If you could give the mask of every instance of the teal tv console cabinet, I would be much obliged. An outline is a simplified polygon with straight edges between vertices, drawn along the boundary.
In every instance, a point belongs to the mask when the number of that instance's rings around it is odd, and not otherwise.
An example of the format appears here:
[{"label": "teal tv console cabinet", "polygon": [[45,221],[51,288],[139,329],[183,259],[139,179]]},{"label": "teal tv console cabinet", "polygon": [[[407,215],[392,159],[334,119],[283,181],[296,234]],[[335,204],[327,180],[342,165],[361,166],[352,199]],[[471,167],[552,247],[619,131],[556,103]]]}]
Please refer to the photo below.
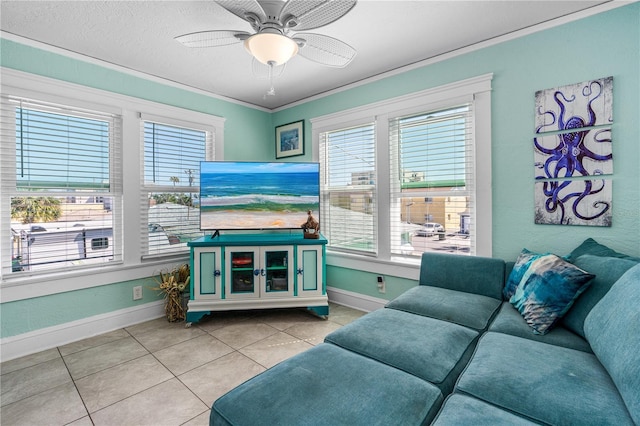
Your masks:
[{"label": "teal tv console cabinet", "polygon": [[206,236],[188,243],[190,247],[191,286],[186,319],[187,323],[197,322],[205,315],[215,311],[274,308],[306,307],[321,316],[328,316],[328,300],[326,292],[325,271],[326,267],[325,258],[327,241],[322,235],[317,239],[306,239],[300,234],[287,233],[259,234],[222,234],[214,237]]}]

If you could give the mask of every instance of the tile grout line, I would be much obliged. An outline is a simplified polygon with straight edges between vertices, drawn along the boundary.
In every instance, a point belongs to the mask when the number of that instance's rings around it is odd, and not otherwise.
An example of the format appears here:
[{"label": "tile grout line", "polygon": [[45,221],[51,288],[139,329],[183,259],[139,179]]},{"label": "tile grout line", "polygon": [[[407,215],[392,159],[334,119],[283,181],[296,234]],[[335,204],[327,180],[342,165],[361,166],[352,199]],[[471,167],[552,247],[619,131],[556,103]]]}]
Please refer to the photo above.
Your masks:
[{"label": "tile grout line", "polygon": [[[93,426],[95,424],[92,418],[88,408],[84,399],[77,386],[76,381],[73,377],[65,359],[61,352],[60,347],[56,347],[57,350],[68,373],[72,383],[81,401],[87,417]],[[82,417],[73,421],[77,421],[86,416]],[[68,422],[71,423],[73,422]]]}]

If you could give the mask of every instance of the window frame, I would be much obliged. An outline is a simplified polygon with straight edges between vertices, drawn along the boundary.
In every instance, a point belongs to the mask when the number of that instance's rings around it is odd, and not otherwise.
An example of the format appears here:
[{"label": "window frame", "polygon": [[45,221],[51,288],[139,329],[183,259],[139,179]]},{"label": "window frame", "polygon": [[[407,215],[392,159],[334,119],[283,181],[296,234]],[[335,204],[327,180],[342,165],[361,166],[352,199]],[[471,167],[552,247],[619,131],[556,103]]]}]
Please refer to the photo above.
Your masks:
[{"label": "window frame", "polygon": [[[7,274],[0,275],[0,287],[3,294],[3,303],[117,283],[154,276],[159,269],[183,263],[189,258],[188,252],[171,258],[153,259],[142,259],[139,232],[141,218],[140,201],[142,186],[140,168],[140,114],[144,113],[179,119],[187,122],[204,123],[212,126],[215,132],[215,152],[218,159],[224,158],[224,118],[218,116],[159,103],[10,69],[2,68],[1,92],[5,94],[58,104],[73,105],[83,108],[119,114],[122,118],[122,162],[118,165],[122,190],[122,225],[119,232],[122,237],[122,261],[118,264],[84,268],[80,270],[18,276]],[[0,193],[2,224],[9,224],[10,208],[8,194]],[[8,240],[0,243],[0,256],[8,256],[11,251]],[[87,272],[91,274],[92,280],[86,280]],[[3,144],[2,149],[3,156],[6,151]]]},{"label": "window frame", "polygon": [[[424,197],[425,201],[429,198],[447,199],[460,196],[469,197],[471,202],[468,206],[470,215],[475,221],[475,183],[474,179],[475,159],[473,127],[473,114],[474,108],[473,103],[460,98],[460,103],[453,102],[444,109],[433,109],[405,115],[391,117],[389,121],[391,129],[396,129],[389,134],[390,150],[389,158],[391,166],[390,183],[390,218],[397,214],[400,218],[402,214],[401,202],[402,198],[420,198]],[[464,164],[464,178],[465,184],[461,192],[457,186],[453,188],[427,188],[404,192],[401,187],[401,182],[396,178],[401,172],[402,160],[399,154],[402,144],[401,131],[410,127],[403,127],[401,121],[408,118],[424,117],[440,113],[448,113],[448,120],[455,120],[455,116],[464,118],[463,137],[463,144],[464,156],[461,160]],[[391,237],[396,246],[396,253],[391,246],[392,257],[404,257],[398,243],[401,239],[400,221],[394,223],[390,221]],[[470,256],[475,253],[475,231],[470,234]],[[429,121],[443,123],[442,117],[433,121],[426,118],[421,120],[424,126]],[[421,223],[434,221],[425,217]],[[455,126],[446,128],[452,132]],[[446,217],[441,224],[447,225]],[[419,146],[408,144],[415,149]],[[460,111],[461,107],[468,111]],[[397,132],[394,139],[393,132]],[[424,150],[420,154],[427,154]],[[460,210],[459,206],[453,210]],[[460,131],[459,126],[455,130]]]},{"label": "window frame", "polygon": [[189,253],[189,248],[185,246],[178,249],[168,250],[157,253],[148,253],[149,243],[144,241],[149,237],[149,223],[148,215],[149,211],[148,200],[148,195],[152,193],[180,193],[182,194],[199,192],[200,187],[189,187],[197,190],[195,191],[187,191],[185,186],[181,185],[176,187],[169,184],[149,183],[145,180],[146,167],[145,160],[145,123],[153,123],[192,130],[201,131],[206,133],[204,150],[205,155],[202,161],[213,161],[215,158],[215,149],[216,131],[214,126],[207,124],[190,121],[152,114],[142,113],[140,116],[140,136],[141,162],[140,166],[141,176],[141,197],[140,201],[141,215],[140,240],[141,248],[141,255],[142,259],[154,259],[179,256]]},{"label": "window frame", "polygon": [[[369,190],[370,185],[363,185],[365,188],[355,185],[336,186],[332,187],[329,185],[326,167],[322,162],[323,157],[328,154],[323,152],[320,156],[321,180],[321,220],[330,216],[327,212],[330,208],[330,194],[349,193],[353,194],[356,193],[366,194]],[[372,143],[374,151],[374,173],[377,175],[376,171],[378,166],[375,152],[376,140],[376,125],[374,119],[366,120],[359,120],[345,127],[340,127],[325,133],[348,131],[352,129],[362,129],[370,126],[373,127],[373,139]],[[334,248],[335,251],[346,253],[357,254],[363,256],[375,256],[377,253],[377,234],[376,229],[377,217],[377,210],[372,213],[372,217],[373,222],[372,237],[374,243],[371,250],[363,250],[343,248]],[[371,189],[373,201],[373,205],[377,206],[377,181],[375,181]],[[327,139],[324,147],[329,148]],[[333,191],[327,191],[328,188],[333,188]]]},{"label": "window frame", "polygon": [[[114,214],[112,219],[114,260],[109,262],[84,265],[70,267],[66,266],[56,268],[5,274],[0,271],[0,285],[6,295],[5,285],[9,284],[42,280],[46,281],[49,277],[86,275],[87,271],[101,270],[120,267],[123,262],[123,241],[121,232],[116,231],[122,229],[123,194],[122,187],[121,165],[117,163],[122,160],[122,109],[116,106],[103,103],[98,99],[78,96],[73,96],[73,92],[67,90],[59,91],[41,91],[24,87],[9,87],[5,80],[11,81],[12,74],[6,76],[3,69],[2,93],[5,97],[22,99],[35,104],[48,104],[51,108],[55,109],[59,106],[67,110],[78,109],[83,116],[87,111],[113,116],[119,127],[115,129],[116,134],[110,134],[109,149],[109,172],[110,188],[108,192],[95,191],[89,192],[89,196],[101,196],[111,198]],[[56,191],[52,192],[40,191],[36,192],[20,191],[15,176],[15,168],[11,168],[11,177],[7,173],[2,175],[0,185],[0,198],[3,204],[0,208],[0,225],[3,231],[10,233],[10,213],[6,208],[12,197],[24,195],[44,196],[49,195],[53,197],[68,196],[72,193]],[[2,148],[2,155],[14,158],[17,154],[14,144],[4,144]],[[7,240],[3,238],[0,244],[0,256],[10,256],[11,250]],[[7,183],[13,187],[8,193],[4,193]],[[67,111],[62,112],[65,116]],[[0,232],[4,236],[5,232]]]},{"label": "window frame", "polygon": [[[396,117],[405,116],[443,109],[465,102],[471,102],[473,106],[474,145],[475,155],[474,182],[482,182],[475,186],[476,214],[474,221],[476,225],[475,256],[491,257],[492,251],[491,131],[491,83],[494,75],[490,73],[475,77],[350,109],[310,119],[312,126],[313,160],[319,161],[319,150],[320,134],[373,119],[376,124],[376,149],[378,205],[377,229],[388,229],[391,222],[390,211],[390,156],[389,122]],[[378,232],[378,253],[375,257],[339,252],[327,247],[327,265],[363,270],[412,279],[418,279],[420,258],[402,258],[391,254],[390,232]]]}]

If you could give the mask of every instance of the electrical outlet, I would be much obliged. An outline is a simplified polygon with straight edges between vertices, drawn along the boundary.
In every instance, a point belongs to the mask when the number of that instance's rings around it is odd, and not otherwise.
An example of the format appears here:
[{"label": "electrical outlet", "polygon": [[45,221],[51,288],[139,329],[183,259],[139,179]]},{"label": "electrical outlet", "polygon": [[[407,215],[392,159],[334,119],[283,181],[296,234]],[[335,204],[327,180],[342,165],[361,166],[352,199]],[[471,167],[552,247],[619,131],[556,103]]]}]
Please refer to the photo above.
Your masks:
[{"label": "electrical outlet", "polygon": [[133,300],[139,300],[143,298],[143,291],[142,286],[136,286],[134,287],[133,288]]},{"label": "electrical outlet", "polygon": [[379,293],[385,293],[386,291],[386,287],[385,283],[384,278],[383,276],[378,276],[377,279],[377,284]]}]

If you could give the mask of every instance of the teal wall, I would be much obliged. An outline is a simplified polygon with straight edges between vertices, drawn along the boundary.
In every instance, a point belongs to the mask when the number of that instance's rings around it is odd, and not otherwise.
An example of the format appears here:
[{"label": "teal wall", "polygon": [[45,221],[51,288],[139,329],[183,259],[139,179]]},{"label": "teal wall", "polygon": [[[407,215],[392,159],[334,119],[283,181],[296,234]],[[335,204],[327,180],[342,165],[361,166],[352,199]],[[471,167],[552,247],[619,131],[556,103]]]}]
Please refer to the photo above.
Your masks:
[{"label": "teal wall", "polygon": [[355,270],[347,268],[327,266],[327,275],[326,280],[328,286],[366,295],[377,298],[391,300],[398,296],[409,289],[416,286],[417,282],[413,280],[386,275],[384,275],[386,290],[384,294],[378,292],[377,285],[377,277],[382,274]]},{"label": "teal wall", "polygon": [[[523,247],[536,251],[550,251],[565,255],[589,236],[619,251],[640,256],[640,3],[631,5],[462,55],[274,113],[274,124],[292,121],[301,117],[311,118],[488,73],[493,73],[492,115],[493,256],[513,260]],[[536,91],[610,75],[614,76],[614,112],[613,141],[614,165],[613,184],[613,226],[609,228],[574,226],[535,225],[533,216],[534,206],[533,185],[534,179],[532,139],[534,135],[534,95]],[[397,293],[388,279],[386,296],[379,294],[375,285],[375,277],[365,272],[328,266],[327,285],[372,296],[390,298]],[[407,280],[400,280],[396,285],[403,289],[408,285]],[[312,136],[308,125],[307,140]]]},{"label": "teal wall", "polygon": [[[270,114],[259,110],[162,84],[6,40],[0,40],[1,66],[162,103],[225,117],[225,160],[274,160],[273,126],[306,119],[305,156],[296,160],[311,160],[311,118],[488,73],[494,73],[492,99],[493,253],[497,258],[514,259],[522,248],[566,254],[588,236],[627,254],[640,256],[640,141],[640,3],[631,5],[442,61]],[[533,104],[535,91],[610,75],[614,76],[614,185],[613,227],[605,228],[534,225],[533,220]],[[136,280],[50,296],[0,304],[2,320],[0,336],[7,337],[136,305],[131,299],[132,287],[141,281]],[[327,285],[376,297],[392,298],[417,283],[406,279],[386,276],[387,293],[382,295],[377,292],[374,273],[329,266],[327,270]],[[155,296],[146,290],[145,304]]]},{"label": "teal wall", "polygon": [[[151,289],[158,286],[154,278],[147,278],[122,282],[79,290],[0,304],[0,311],[2,332],[1,337],[7,337],[77,320],[157,301],[162,300],[162,294]],[[143,299],[132,301],[133,286],[143,286]]]}]

